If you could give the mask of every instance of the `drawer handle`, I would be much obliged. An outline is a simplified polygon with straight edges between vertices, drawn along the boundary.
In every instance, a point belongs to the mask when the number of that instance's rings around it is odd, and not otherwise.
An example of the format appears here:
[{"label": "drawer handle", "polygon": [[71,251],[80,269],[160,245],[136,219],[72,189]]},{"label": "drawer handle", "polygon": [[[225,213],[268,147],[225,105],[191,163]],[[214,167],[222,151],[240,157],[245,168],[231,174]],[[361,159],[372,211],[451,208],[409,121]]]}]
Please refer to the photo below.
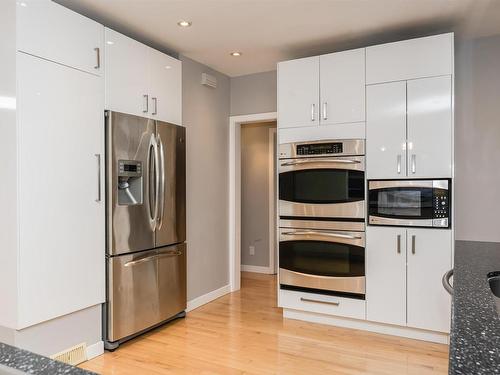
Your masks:
[{"label": "drawer handle", "polygon": [[317,300],[301,297],[300,300],[304,302],[310,302],[324,304],[336,306],[338,306],[341,304],[338,302],[333,302]]}]

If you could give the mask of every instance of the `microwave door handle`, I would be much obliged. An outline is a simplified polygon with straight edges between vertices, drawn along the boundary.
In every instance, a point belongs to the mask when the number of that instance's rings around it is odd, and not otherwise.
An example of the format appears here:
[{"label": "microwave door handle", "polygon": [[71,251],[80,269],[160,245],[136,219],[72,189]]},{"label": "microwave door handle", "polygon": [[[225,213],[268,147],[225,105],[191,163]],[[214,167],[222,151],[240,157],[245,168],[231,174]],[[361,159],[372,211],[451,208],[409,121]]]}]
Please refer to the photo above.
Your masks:
[{"label": "microwave door handle", "polygon": [[362,239],[362,237],[358,236],[349,235],[336,233],[331,233],[315,231],[293,231],[289,232],[282,232],[283,235],[287,235],[291,236],[296,235],[319,235],[336,238],[351,239]]},{"label": "microwave door handle", "polygon": [[296,160],[282,163],[281,166],[290,166],[302,164],[319,163],[323,163],[342,164],[357,164],[362,163],[358,160],[345,159],[337,160],[321,160],[315,159],[317,160]]}]

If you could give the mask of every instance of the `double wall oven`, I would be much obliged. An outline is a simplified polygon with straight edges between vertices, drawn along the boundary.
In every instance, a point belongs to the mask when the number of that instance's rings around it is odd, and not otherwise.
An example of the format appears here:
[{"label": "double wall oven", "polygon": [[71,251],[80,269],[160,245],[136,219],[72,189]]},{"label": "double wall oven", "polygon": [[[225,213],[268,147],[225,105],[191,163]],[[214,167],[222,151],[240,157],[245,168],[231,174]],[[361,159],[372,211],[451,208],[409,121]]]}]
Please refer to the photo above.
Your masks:
[{"label": "double wall oven", "polygon": [[279,163],[279,212],[280,218],[279,243],[280,285],[282,289],[302,290],[364,298],[365,290],[365,153],[364,140],[330,140],[326,141],[280,144]]}]

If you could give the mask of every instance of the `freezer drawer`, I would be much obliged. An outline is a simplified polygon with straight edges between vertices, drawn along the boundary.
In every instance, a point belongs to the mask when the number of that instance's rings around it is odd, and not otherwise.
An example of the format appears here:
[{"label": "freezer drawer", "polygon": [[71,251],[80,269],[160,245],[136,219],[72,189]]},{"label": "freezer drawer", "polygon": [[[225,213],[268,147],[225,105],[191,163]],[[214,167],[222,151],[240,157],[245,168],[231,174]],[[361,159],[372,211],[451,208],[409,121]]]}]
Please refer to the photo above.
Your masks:
[{"label": "freezer drawer", "polygon": [[165,320],[186,309],[187,297],[186,292],[186,244],[180,244],[158,249],[158,278],[160,298],[160,315],[161,320]]}]

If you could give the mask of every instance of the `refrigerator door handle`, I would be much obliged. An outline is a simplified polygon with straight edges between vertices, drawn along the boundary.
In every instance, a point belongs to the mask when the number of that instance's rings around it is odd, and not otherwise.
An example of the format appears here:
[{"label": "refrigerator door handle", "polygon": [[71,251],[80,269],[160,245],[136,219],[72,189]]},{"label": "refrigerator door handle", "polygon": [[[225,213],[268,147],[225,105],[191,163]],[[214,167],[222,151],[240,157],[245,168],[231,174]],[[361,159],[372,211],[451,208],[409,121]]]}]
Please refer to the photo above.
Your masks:
[{"label": "refrigerator door handle", "polygon": [[[149,146],[148,151],[148,161],[147,159],[148,167],[148,200],[147,198],[151,229],[153,231],[157,230],[156,229],[156,225],[158,214],[158,197],[159,185],[158,162],[158,152],[156,139],[153,133],[150,138]],[[151,201],[151,182],[155,183],[154,184],[154,202]],[[154,158],[151,160],[152,153]]]},{"label": "refrigerator door handle", "polygon": [[159,203],[159,207],[158,220],[157,230],[161,229],[163,221],[164,211],[165,197],[165,160],[164,145],[159,134],[157,139],[158,143],[159,150],[160,166],[159,170],[161,174],[160,181],[161,189],[159,195],[160,196]]}]

